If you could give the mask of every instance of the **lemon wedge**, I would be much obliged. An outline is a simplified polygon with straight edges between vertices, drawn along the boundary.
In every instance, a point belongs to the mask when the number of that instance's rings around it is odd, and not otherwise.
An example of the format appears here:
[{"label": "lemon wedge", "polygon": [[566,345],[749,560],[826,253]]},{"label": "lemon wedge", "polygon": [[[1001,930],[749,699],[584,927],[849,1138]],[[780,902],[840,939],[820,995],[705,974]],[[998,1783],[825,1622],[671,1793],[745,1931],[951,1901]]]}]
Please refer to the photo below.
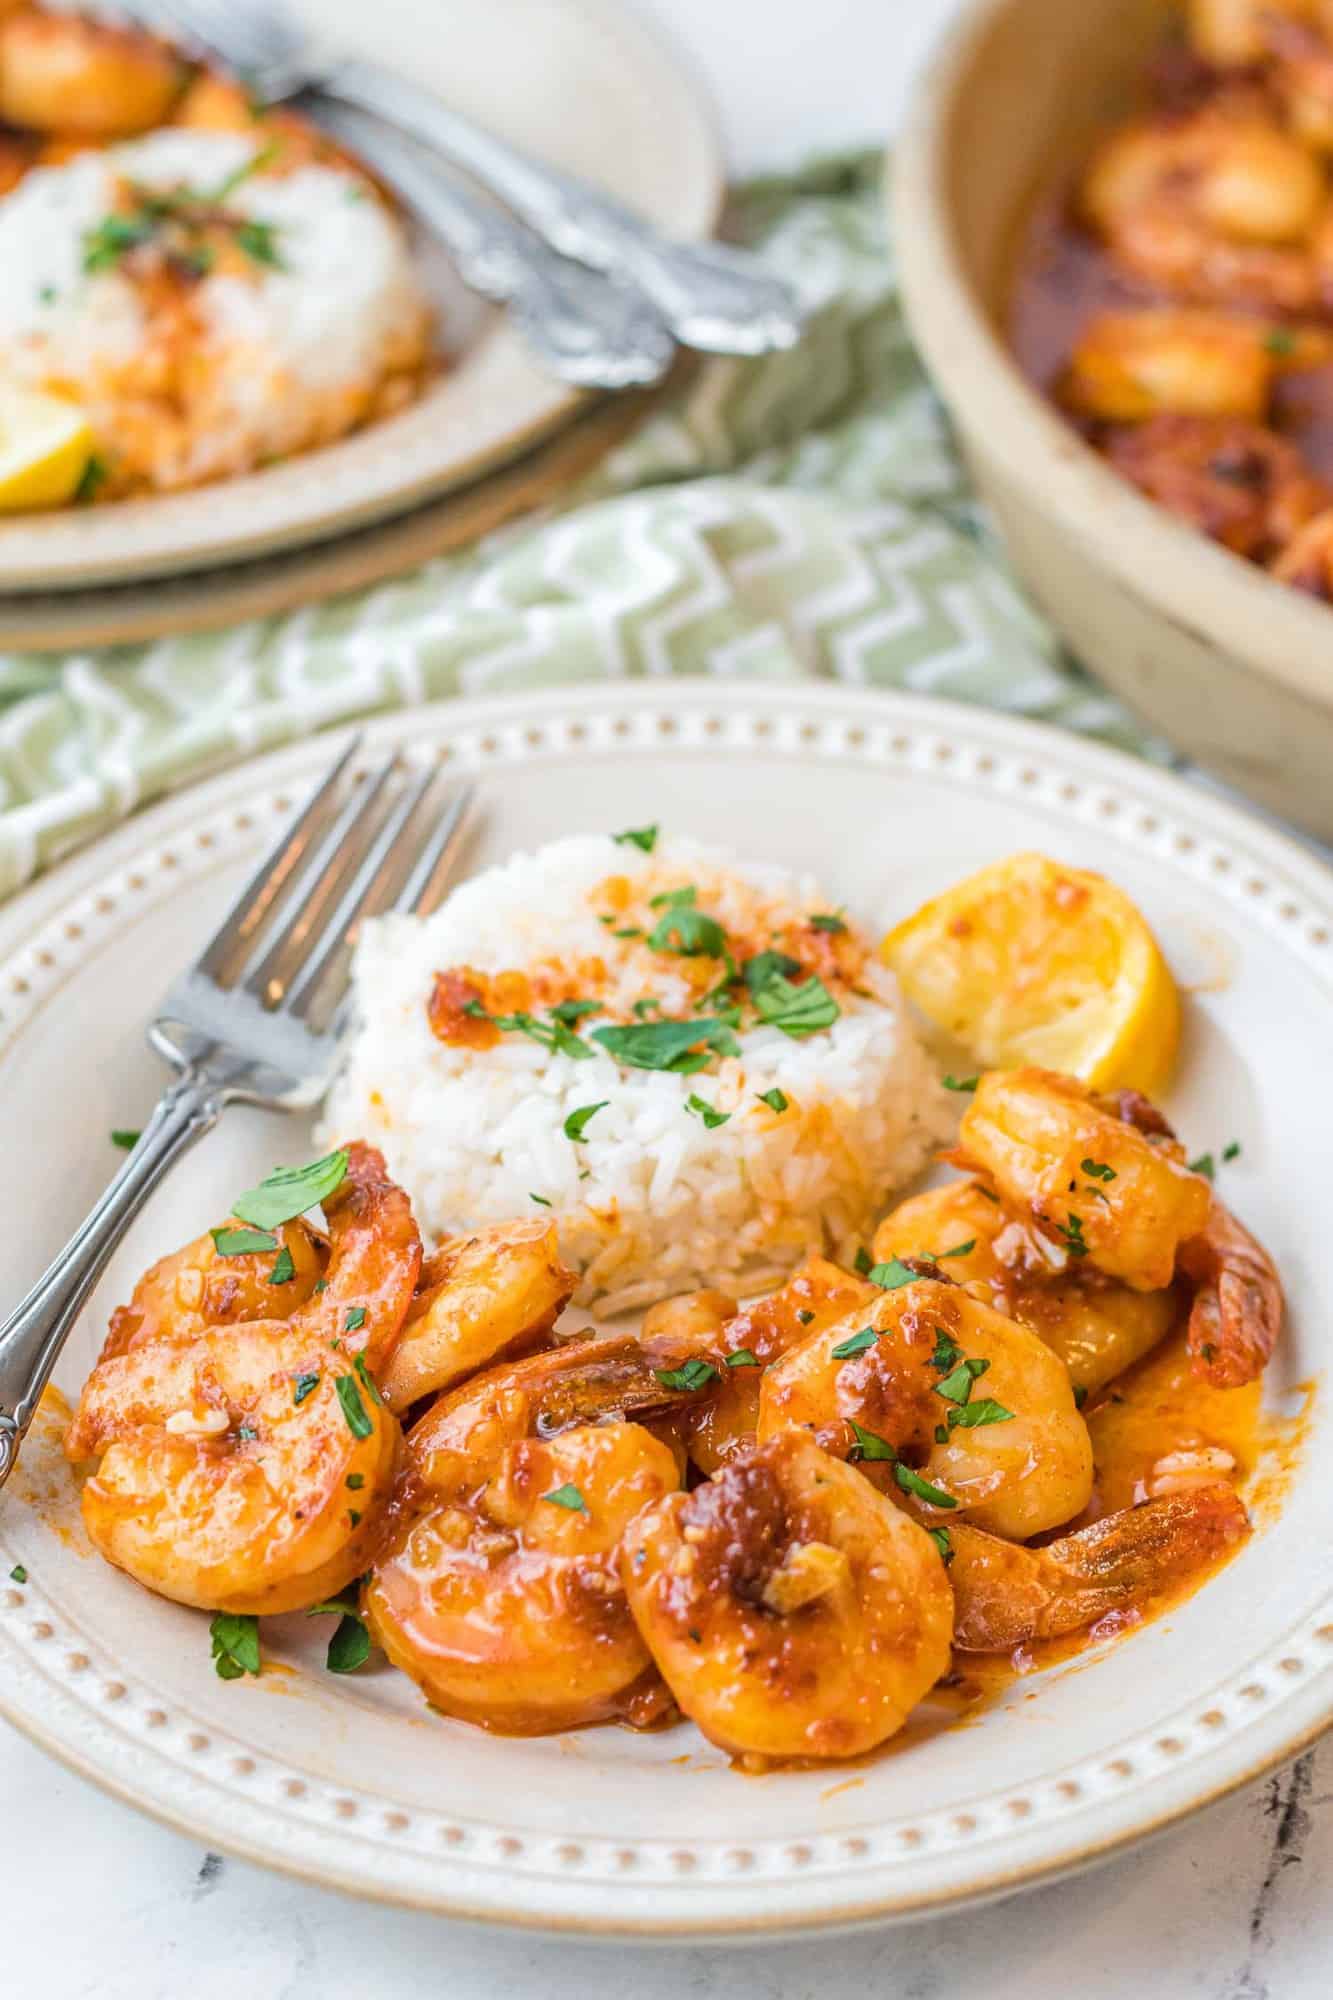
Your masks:
[{"label": "lemon wedge", "polygon": [[924,905],[887,935],[880,950],[911,1000],[929,1020],[960,1043],[983,1069],[1031,1065],[1063,1071],[1098,1089],[1135,1088],[1152,1096],[1169,1081],[1179,1042],[1181,1010],[1177,987],[1145,919],[1129,897],[1097,873],[1068,867],[1037,853],[1022,853],[990,865]]},{"label": "lemon wedge", "polygon": [[57,396],[11,384],[0,384],[0,511],[15,512],[57,507],[72,500],[92,458],[94,440],[86,418],[78,406]]}]

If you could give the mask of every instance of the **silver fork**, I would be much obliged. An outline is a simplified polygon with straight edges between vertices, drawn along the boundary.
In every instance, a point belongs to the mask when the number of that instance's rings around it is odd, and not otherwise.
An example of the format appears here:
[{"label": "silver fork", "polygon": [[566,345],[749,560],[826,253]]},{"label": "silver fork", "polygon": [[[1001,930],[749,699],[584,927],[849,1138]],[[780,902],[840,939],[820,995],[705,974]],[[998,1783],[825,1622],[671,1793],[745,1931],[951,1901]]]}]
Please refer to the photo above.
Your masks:
[{"label": "silver fork", "polygon": [[147,1031],[151,1046],[177,1072],[120,1171],[66,1247],[0,1329],[0,1487],[5,1482],[66,1338],[112,1253],[166,1171],[215,1124],[227,1105],[240,1102],[278,1110],[309,1109],[328,1087],[348,1011],[347,982],[351,947],[361,920],[389,909],[422,913],[436,902],[452,866],[473,792],[470,786],[449,795],[432,825],[429,800],[438,783],[437,766],[411,776],[396,755],[365,773],[352,768],[359,740],[352,741],[260,868],[197,961],[172,983]]},{"label": "silver fork", "polygon": [[302,109],[313,113],[321,96],[341,100],[394,124],[474,176],[556,250],[571,259],[629,282],[650,299],[680,343],[708,351],[751,355],[790,346],[800,337],[802,315],[793,290],[748,252],[715,243],[689,243],[668,238],[615,198],[510,146],[451,111],[424,87],[362,59],[341,59],[324,53],[275,0],[125,0],[126,10],[141,19],[174,26],[187,40],[240,74],[265,103],[297,99]]}]

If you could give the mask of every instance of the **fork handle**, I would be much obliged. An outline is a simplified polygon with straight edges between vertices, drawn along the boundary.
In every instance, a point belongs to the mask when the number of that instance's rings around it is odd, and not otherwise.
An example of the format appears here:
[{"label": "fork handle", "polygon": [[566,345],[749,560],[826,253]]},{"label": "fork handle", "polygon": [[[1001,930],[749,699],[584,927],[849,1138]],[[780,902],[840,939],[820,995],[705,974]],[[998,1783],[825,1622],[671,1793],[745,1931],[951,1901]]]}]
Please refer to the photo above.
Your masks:
[{"label": "fork handle", "polygon": [[65,1341],[112,1253],[168,1168],[215,1124],[228,1098],[216,1080],[192,1069],[166,1089],[133,1151],[72,1239],[0,1329],[0,1488],[4,1485]]},{"label": "fork handle", "polygon": [[337,62],[319,71],[317,91],[375,113],[462,167],[510,206],[537,234],[565,256],[630,281],[652,300],[680,342],[705,350],[749,355],[790,346],[799,338],[803,316],[792,289],[749,253],[718,244],[676,241],[663,235],[621,202],[573,176],[536,161],[464,119],[414,82],[360,60]]}]

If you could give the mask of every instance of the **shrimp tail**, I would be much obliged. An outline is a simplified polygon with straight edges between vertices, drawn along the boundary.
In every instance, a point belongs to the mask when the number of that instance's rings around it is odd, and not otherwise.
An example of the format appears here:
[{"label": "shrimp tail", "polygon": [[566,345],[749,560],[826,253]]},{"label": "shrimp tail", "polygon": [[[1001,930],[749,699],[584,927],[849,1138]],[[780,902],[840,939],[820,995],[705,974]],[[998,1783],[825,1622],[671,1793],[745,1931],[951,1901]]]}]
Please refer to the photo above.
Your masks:
[{"label": "shrimp tail", "polygon": [[1230,1484],[1222,1482],[1166,1496],[1114,1513],[1086,1528],[1036,1549],[1004,1541],[962,1524],[950,1529],[954,1559],[949,1571],[956,1599],[954,1645],[963,1651],[996,1652],[1077,1632],[1109,1614],[1139,1608],[1162,1591],[1215,1562],[1224,1551],[1250,1531],[1245,1507]]},{"label": "shrimp tail", "polygon": [[1284,1301],[1280,1279],[1265,1249],[1215,1197],[1204,1234],[1180,1246],[1179,1265],[1197,1286],[1186,1333],[1194,1373],[1218,1388],[1235,1388],[1259,1377],[1273,1350],[1282,1324]]}]

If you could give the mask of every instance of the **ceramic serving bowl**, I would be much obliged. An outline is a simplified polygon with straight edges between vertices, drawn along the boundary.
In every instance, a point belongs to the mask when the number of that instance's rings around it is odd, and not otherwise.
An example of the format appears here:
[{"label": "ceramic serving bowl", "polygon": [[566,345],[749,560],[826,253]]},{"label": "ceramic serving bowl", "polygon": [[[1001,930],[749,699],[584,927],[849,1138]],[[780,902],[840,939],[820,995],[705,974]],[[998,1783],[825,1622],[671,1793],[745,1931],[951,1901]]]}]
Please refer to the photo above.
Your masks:
[{"label": "ceramic serving bowl", "polygon": [[992,509],[1020,577],[1081,659],[1147,720],[1199,763],[1280,814],[1333,841],[1333,610],[1290,589],[1176,521],[1120,479],[1021,376],[1001,337],[1001,315],[1021,223],[1034,194],[1077,160],[1096,128],[1116,111],[1168,9],[1164,0],[984,0],[968,9],[924,80],[894,162],[894,225],[904,301],[915,338],[956,427],[978,489]]}]

